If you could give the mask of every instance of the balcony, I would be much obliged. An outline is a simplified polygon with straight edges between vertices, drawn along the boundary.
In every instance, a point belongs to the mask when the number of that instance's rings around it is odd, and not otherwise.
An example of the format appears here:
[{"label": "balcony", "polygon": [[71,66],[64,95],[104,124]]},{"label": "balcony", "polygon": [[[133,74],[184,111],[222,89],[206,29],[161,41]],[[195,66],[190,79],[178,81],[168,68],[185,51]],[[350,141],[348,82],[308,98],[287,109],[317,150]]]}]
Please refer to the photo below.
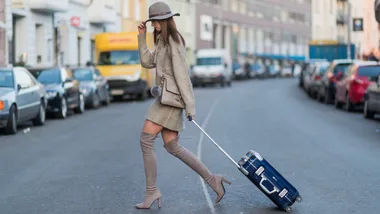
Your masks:
[{"label": "balcony", "polygon": [[61,12],[65,12],[68,11],[69,5],[69,0],[53,0],[55,1],[49,0],[29,0],[28,3],[30,9],[35,11],[47,13]]},{"label": "balcony", "polygon": [[114,1],[97,0],[93,0],[92,4],[89,6],[88,11],[88,16],[90,23],[95,24],[109,24],[113,23],[117,21],[116,10],[117,7],[118,9],[118,6],[113,4]]},{"label": "balcony", "polygon": [[25,0],[12,0],[12,8],[22,9],[25,8],[26,4],[25,6],[26,3]]}]

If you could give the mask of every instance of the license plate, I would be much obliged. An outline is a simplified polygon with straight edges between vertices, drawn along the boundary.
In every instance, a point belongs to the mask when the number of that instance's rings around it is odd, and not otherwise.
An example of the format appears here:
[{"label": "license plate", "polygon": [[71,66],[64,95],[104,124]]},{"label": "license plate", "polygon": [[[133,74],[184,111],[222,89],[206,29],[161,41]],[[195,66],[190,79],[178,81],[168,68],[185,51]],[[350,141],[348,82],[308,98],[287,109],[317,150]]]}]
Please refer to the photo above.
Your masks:
[{"label": "license plate", "polygon": [[123,95],[124,93],[124,91],[122,90],[112,90],[111,93],[113,95]]}]

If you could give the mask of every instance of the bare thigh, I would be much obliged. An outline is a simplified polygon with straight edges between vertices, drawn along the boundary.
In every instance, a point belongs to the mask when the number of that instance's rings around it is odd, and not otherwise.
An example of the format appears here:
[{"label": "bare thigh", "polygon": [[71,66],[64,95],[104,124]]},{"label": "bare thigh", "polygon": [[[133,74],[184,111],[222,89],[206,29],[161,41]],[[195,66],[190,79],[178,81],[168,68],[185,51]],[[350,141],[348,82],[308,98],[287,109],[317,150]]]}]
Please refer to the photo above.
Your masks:
[{"label": "bare thigh", "polygon": [[144,132],[150,134],[156,134],[156,135],[160,133],[163,129],[163,127],[162,126],[152,122],[153,121],[147,120],[146,119],[144,124],[143,131]]},{"label": "bare thigh", "polygon": [[174,139],[178,137],[178,132],[176,131],[171,130],[164,128],[161,132],[162,137],[164,142],[164,144],[168,144],[170,142]]}]

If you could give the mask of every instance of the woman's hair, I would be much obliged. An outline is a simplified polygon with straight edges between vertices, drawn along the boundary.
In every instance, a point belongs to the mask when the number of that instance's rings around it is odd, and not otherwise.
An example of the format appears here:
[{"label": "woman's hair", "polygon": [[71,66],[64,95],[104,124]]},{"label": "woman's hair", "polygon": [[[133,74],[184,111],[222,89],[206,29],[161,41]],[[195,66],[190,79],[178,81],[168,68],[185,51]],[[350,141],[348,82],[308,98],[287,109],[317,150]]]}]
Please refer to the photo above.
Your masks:
[{"label": "woman's hair", "polygon": [[186,46],[185,40],[184,39],[180,33],[178,31],[174,20],[171,16],[171,18],[163,20],[155,20],[158,21],[161,27],[161,32],[159,32],[155,29],[153,33],[154,35],[154,41],[157,46],[157,38],[160,34],[163,39],[165,44],[169,44],[169,36],[171,36],[175,42],[180,43],[180,38],[184,46]]}]

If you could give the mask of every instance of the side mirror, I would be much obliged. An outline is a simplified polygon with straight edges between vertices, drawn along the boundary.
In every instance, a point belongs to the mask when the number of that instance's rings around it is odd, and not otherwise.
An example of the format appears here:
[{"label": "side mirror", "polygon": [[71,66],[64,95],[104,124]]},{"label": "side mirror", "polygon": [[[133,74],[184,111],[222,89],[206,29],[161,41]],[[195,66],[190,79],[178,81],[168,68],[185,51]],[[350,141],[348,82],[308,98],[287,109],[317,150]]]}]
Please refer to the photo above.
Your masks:
[{"label": "side mirror", "polygon": [[21,89],[25,89],[29,87],[29,85],[28,84],[24,84],[20,83],[22,84],[17,84],[17,88],[20,92]]},{"label": "side mirror", "polygon": [[74,80],[75,79],[70,77],[66,79],[65,82],[66,83],[73,82]]}]

